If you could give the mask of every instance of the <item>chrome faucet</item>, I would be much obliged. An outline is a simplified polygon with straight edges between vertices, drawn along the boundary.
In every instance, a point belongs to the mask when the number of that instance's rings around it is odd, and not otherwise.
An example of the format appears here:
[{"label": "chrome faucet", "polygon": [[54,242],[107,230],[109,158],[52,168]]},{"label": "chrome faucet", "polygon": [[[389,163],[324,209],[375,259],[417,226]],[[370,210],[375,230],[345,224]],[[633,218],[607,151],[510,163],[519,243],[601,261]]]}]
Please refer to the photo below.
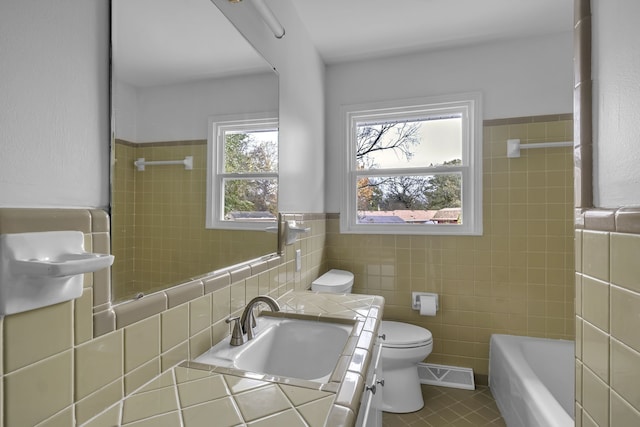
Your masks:
[{"label": "chrome faucet", "polygon": [[265,295],[261,295],[252,299],[246,306],[243,312],[240,321],[241,326],[242,324],[242,332],[247,335],[247,340],[250,340],[254,338],[253,332],[253,328],[256,324],[255,318],[253,312],[253,307],[257,304],[261,302],[265,303],[270,307],[271,311],[276,312],[280,311],[280,307],[277,301],[273,298],[269,296]]}]

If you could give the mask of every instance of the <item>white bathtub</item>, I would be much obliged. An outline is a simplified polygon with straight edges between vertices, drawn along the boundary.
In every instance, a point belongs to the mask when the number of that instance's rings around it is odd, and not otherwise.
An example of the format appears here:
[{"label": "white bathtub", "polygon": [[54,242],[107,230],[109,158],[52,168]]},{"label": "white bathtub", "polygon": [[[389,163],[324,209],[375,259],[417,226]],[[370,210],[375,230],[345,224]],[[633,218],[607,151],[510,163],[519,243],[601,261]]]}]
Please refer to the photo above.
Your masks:
[{"label": "white bathtub", "polygon": [[574,388],[575,376],[574,345],[573,341],[504,335],[492,335],[490,345],[489,372],[489,386],[501,413],[508,427],[574,427]]}]

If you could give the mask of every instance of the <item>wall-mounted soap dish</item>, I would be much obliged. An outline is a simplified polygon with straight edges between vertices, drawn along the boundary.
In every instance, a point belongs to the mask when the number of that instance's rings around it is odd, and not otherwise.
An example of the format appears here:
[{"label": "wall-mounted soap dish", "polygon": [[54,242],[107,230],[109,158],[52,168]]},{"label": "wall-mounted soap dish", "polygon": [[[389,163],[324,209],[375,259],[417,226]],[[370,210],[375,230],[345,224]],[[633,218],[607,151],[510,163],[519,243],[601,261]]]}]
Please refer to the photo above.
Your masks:
[{"label": "wall-mounted soap dish", "polygon": [[285,244],[288,245],[294,244],[297,239],[299,233],[307,233],[312,229],[309,227],[305,227],[295,221],[284,221],[284,236]]},{"label": "wall-mounted soap dish", "polygon": [[108,267],[113,263],[114,255],[84,252],[84,234],[78,231],[53,231],[51,232],[21,233],[0,235],[0,315],[13,314],[46,306],[77,298],[82,295],[83,281],[83,274],[100,270]]},{"label": "wall-mounted soap dish", "polygon": [[67,254],[62,254],[54,258],[42,259],[14,260],[10,263],[13,271],[17,274],[22,274],[30,276],[48,277],[61,277],[87,273],[99,270],[110,266],[114,260],[112,255],[88,253],[71,253]]}]

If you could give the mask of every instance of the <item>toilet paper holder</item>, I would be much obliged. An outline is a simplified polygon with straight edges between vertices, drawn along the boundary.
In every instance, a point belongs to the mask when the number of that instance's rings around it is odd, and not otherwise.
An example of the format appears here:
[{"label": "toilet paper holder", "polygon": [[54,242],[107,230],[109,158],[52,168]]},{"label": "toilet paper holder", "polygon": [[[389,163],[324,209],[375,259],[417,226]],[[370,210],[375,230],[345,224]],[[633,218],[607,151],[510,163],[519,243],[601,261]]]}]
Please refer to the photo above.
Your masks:
[{"label": "toilet paper holder", "polygon": [[421,305],[420,302],[420,296],[430,296],[435,298],[436,310],[436,311],[439,310],[439,301],[438,294],[434,293],[420,292],[412,292],[412,309],[416,310],[420,310]]}]

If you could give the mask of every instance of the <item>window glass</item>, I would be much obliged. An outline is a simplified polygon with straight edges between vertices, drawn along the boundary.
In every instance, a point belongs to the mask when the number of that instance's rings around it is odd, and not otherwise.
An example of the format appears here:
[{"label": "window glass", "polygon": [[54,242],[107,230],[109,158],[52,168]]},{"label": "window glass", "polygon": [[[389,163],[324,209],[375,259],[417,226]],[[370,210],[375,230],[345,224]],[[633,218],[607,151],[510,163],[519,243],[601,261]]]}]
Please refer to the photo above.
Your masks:
[{"label": "window glass", "polygon": [[277,130],[257,130],[251,131],[225,130],[224,135],[224,172],[230,173],[235,172],[239,173],[246,172],[278,172],[278,134]]},{"label": "window glass", "polygon": [[426,118],[403,122],[371,123],[363,122],[357,123],[357,144],[356,155],[360,168],[410,168],[442,165],[449,161],[462,158],[462,118],[458,117],[432,118]]},{"label": "window glass", "polygon": [[268,119],[247,119],[223,121],[211,121],[209,144],[209,172],[207,214],[207,224],[208,228],[254,229],[265,228],[264,222],[275,222],[277,218],[278,180],[278,133],[277,120]]},{"label": "window glass", "polygon": [[462,176],[459,172],[451,174],[417,175],[383,176],[365,176],[359,175],[357,194],[357,224],[388,223],[421,225],[426,224],[462,224],[461,208]]},{"label": "window glass", "polygon": [[481,134],[478,116],[479,106],[479,93],[449,98],[424,99],[417,103],[399,101],[358,106],[343,107],[347,129],[347,145],[348,154],[345,181],[346,185],[341,210],[341,231],[351,233],[428,234],[481,234]]},{"label": "window glass", "polygon": [[277,217],[277,191],[278,185],[276,177],[269,179],[223,179],[224,197],[224,220],[231,221],[274,221]]}]

